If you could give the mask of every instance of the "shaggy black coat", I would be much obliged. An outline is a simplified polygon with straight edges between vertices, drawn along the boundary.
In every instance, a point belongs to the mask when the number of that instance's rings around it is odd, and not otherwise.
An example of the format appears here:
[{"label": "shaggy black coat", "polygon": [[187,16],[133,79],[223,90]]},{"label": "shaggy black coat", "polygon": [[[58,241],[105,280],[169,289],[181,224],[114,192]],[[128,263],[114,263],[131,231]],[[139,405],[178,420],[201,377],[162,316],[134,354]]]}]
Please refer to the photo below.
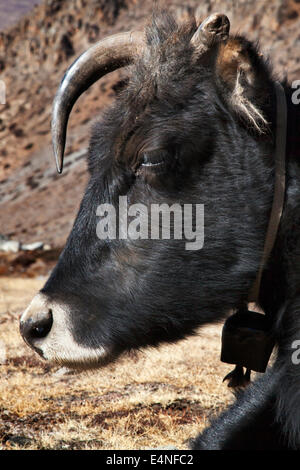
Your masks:
[{"label": "shaggy black coat", "polygon": [[[215,45],[206,56],[198,55],[190,40],[196,28],[195,21],[179,27],[168,14],[155,16],[147,32],[148,46],[143,56],[132,68],[128,82],[115,103],[93,129],[88,160],[90,179],[73,229],[58,263],[42,291],[50,297],[69,301],[72,332],[78,343],[95,348],[102,345],[111,350],[111,361],[124,351],[178,340],[196,332],[199,326],[224,319],[230,311],[246,301],[259,267],[272,203],[274,180],[274,132],[276,121],[276,105],[273,78],[268,65],[258,52],[255,46],[242,37],[231,37],[226,46]],[[299,108],[291,103],[292,90],[285,84],[289,112],[287,162],[287,185],[285,206],[277,242],[263,276],[260,298],[260,306],[273,319],[279,356],[274,367],[237,399],[236,403],[193,443],[193,448],[220,449],[300,447],[300,366],[293,365],[291,358],[293,341],[300,338],[300,300],[298,296],[300,275],[299,248],[300,187],[299,148]],[[187,252],[184,240],[99,240],[96,235],[96,209],[99,204],[109,202],[117,206],[119,195],[127,195],[129,204],[174,203],[205,204],[205,238],[203,250]],[[146,153],[160,151],[163,164],[158,170],[141,166]]]}]

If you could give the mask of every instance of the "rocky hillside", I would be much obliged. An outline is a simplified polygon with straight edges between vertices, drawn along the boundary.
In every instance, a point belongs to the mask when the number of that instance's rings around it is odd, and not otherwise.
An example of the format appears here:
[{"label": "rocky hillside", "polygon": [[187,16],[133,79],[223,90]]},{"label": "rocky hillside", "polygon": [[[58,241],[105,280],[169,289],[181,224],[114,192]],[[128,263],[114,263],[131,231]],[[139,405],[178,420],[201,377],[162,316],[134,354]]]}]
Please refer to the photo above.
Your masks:
[{"label": "rocky hillside", "polygon": [[[65,168],[62,177],[56,174],[50,143],[50,117],[52,101],[58,85],[68,65],[82,52],[93,43],[109,34],[130,29],[141,29],[154,6],[153,0],[46,0],[22,18],[18,24],[0,33],[0,79],[5,81],[7,92],[7,104],[0,106],[0,233],[25,243],[41,240],[56,246],[63,245],[72,224],[86,180],[85,156],[91,124],[114,97],[121,72],[115,72],[94,85],[77,103],[72,113],[69,126]],[[189,9],[200,8],[203,17],[213,11],[224,11],[230,16],[233,31],[247,34],[250,39],[259,40],[264,53],[270,55],[279,76],[287,74],[290,81],[300,77],[300,0],[241,0],[237,2],[230,0],[187,0],[183,8],[181,0],[164,0],[163,5],[170,8],[179,17],[184,17]]]}]

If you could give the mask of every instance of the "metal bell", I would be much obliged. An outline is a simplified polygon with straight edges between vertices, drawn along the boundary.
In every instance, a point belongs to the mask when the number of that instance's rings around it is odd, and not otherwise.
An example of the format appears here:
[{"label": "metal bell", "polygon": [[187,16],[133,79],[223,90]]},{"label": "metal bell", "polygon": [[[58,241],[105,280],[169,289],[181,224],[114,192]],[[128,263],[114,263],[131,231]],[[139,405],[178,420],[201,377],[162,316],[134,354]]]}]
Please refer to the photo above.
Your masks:
[{"label": "metal bell", "polygon": [[241,309],[236,313],[228,318],[223,326],[222,337],[221,361],[227,363],[232,364],[259,372],[265,372],[271,354],[275,343],[274,338],[270,330],[268,321],[265,315],[245,309]]}]

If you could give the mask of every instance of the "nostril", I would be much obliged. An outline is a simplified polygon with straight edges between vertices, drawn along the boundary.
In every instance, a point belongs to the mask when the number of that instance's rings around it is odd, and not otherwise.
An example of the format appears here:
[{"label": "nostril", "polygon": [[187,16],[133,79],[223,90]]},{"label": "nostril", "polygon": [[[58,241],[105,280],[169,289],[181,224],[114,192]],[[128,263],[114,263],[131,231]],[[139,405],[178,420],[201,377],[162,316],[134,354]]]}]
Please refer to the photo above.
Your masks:
[{"label": "nostril", "polygon": [[35,323],[32,324],[30,333],[32,338],[43,338],[47,336],[51,329],[53,321],[52,311],[53,310],[49,309],[44,318]]},{"label": "nostril", "polygon": [[47,336],[52,328],[53,320],[52,310],[50,308],[48,311],[39,313],[38,319],[34,320],[30,318],[20,325],[21,332],[24,338],[30,343],[30,340],[43,338]]}]

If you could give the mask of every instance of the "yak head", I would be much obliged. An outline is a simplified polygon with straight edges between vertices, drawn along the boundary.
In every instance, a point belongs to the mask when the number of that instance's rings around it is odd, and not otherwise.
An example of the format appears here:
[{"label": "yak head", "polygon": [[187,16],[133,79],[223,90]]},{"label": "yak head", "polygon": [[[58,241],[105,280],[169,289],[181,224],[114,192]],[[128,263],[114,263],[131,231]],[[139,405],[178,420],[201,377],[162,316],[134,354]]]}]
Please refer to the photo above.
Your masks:
[{"label": "yak head", "polygon": [[85,368],[102,365],[114,359],[122,352],[164,342],[173,342],[195,332],[199,326],[225,317],[228,311],[246,300],[259,266],[272,199],[273,185],[273,116],[274,86],[268,66],[255,46],[243,37],[229,35],[229,19],[224,14],[214,14],[201,23],[195,18],[179,26],[168,12],[154,15],[144,32],[124,33],[106,38],[90,48],[67,71],[55,99],[52,126],[54,148],[58,170],[62,171],[64,149],[68,117],[75,101],[90,85],[112,70],[128,65],[128,78],[116,100],[93,129],[88,154],[89,181],[73,228],[57,264],[46,283],[22,315],[20,326],[25,341],[46,359],[65,365]]}]

